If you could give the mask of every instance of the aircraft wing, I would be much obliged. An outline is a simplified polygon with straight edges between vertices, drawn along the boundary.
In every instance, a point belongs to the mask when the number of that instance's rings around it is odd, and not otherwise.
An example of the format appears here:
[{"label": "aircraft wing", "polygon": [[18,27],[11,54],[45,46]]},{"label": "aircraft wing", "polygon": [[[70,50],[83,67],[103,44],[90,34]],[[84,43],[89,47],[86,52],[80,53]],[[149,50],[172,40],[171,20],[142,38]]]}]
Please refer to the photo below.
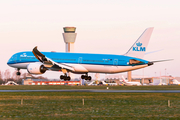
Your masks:
[{"label": "aircraft wing", "polygon": [[66,69],[68,71],[73,71],[71,72],[75,71],[73,67],[62,63],[59,63],[55,62],[49,58],[45,56],[45,55],[38,51],[37,46],[32,50],[34,51],[32,51],[34,55],[39,61],[43,63],[44,67],[48,68],[49,69],[54,69],[59,70]]}]

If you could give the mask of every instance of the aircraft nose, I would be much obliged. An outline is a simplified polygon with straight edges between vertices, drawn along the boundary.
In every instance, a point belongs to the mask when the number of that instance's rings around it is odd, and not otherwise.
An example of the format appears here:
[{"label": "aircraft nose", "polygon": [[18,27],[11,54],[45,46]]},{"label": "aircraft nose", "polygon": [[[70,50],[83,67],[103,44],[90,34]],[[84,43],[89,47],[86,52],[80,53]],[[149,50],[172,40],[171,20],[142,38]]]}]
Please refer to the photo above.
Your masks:
[{"label": "aircraft nose", "polygon": [[9,65],[10,66],[13,62],[13,57],[12,57],[8,60],[7,65]]},{"label": "aircraft nose", "polygon": [[7,65],[10,65],[11,61],[9,60],[7,63]]}]

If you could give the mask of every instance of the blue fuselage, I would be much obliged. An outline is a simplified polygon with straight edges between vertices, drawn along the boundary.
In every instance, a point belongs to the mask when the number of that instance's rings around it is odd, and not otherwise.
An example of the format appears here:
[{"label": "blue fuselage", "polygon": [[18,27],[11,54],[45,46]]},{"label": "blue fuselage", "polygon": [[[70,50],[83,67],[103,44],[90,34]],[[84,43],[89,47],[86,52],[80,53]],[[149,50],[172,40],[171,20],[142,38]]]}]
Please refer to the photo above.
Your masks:
[{"label": "blue fuselage", "polygon": [[[63,63],[80,64],[98,65],[102,65],[119,66],[133,66],[129,64],[129,60],[133,59],[136,60],[141,61],[141,63],[137,65],[149,64],[147,63],[149,62],[145,60],[132,57],[130,57],[122,55],[103,54],[98,54],[76,53],[72,53],[54,52],[42,52],[45,56],[58,63]],[[7,63],[9,65],[13,64],[28,63],[39,62],[38,58],[37,60],[36,58],[31,51],[26,51],[28,52],[20,52],[15,54],[11,57]]]}]

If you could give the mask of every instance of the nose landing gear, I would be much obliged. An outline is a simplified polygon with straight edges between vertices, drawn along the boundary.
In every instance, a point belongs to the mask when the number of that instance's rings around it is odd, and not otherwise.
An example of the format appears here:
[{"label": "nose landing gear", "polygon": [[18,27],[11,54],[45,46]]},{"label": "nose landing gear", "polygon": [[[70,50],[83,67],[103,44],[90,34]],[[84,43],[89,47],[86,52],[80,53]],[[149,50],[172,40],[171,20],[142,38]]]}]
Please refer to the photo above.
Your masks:
[{"label": "nose landing gear", "polygon": [[20,76],[21,75],[20,70],[18,67],[16,74],[18,76]]}]

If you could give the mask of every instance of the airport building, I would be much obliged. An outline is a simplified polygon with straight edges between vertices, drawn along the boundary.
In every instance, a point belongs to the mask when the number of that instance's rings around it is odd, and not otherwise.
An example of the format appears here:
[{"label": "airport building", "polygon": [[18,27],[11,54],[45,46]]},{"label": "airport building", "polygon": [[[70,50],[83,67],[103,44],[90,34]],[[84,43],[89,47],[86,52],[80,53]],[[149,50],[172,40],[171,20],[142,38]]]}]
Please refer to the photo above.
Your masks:
[{"label": "airport building", "polygon": [[[175,79],[176,81],[176,78],[169,76],[153,77],[146,77],[142,78],[137,76],[132,78],[131,82],[138,82],[142,84],[143,85],[173,85],[177,84],[176,85],[180,85],[180,80],[177,80],[178,83],[176,84],[174,81]],[[87,82],[83,83],[85,82],[81,80],[80,81],[76,80],[77,81],[65,81],[55,80],[39,79],[32,79],[31,77],[27,77],[26,79],[22,81],[22,85],[80,85],[87,84]],[[115,85],[114,83],[116,83],[116,85],[125,85],[123,81],[122,83],[122,78],[118,77],[109,77],[109,76],[105,79],[103,80],[89,81],[95,84],[91,84],[93,85],[97,84],[102,85],[101,83],[104,81],[105,83],[110,84],[108,83]],[[88,85],[90,85],[89,83]]]},{"label": "airport building", "polygon": [[22,85],[81,85],[81,81],[66,81],[54,80],[40,79],[33,79],[29,76],[27,76],[25,80],[22,81]]},{"label": "airport building", "polygon": [[[143,76],[145,77],[141,76],[133,76],[131,80],[131,82],[140,82],[141,84],[152,85],[170,85],[174,84],[173,81],[175,78],[171,76],[165,76],[157,77],[153,77]],[[113,82],[117,82],[115,83],[120,84],[120,82],[122,79],[120,75],[110,75],[106,76],[105,82],[106,81],[111,83]]]}]

